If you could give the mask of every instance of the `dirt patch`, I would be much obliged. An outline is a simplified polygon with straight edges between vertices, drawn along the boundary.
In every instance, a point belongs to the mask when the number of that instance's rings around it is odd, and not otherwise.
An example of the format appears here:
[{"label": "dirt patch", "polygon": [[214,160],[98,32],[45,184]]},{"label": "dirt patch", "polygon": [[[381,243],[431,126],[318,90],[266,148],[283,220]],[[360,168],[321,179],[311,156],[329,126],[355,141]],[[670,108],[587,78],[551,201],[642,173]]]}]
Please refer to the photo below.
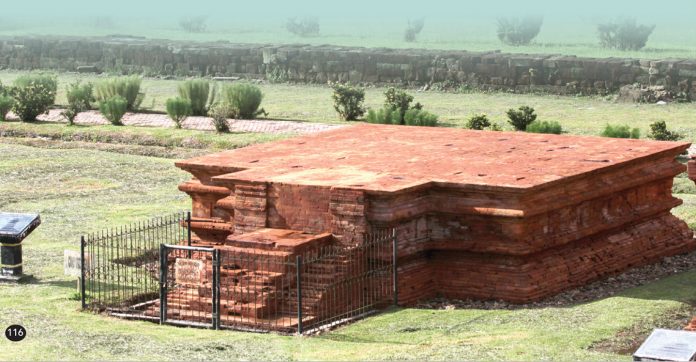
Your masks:
[{"label": "dirt patch", "polygon": [[623,355],[632,355],[655,328],[673,329],[680,330],[685,326],[696,312],[696,303],[691,302],[690,305],[671,311],[663,315],[653,318],[643,320],[628,328],[619,332],[613,337],[609,339],[599,341],[592,344],[589,349],[593,351],[612,353]]}]

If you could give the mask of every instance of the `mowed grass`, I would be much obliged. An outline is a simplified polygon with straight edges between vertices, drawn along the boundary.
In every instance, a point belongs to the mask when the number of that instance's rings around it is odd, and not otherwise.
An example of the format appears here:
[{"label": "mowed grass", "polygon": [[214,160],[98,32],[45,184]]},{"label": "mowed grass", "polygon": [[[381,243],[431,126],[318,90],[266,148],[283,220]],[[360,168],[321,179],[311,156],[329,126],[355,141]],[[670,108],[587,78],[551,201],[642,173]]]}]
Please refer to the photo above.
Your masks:
[{"label": "mowed grass", "polygon": [[[606,124],[624,124],[639,128],[643,137],[649,132],[649,124],[662,120],[671,128],[684,134],[689,141],[696,140],[696,103],[673,103],[665,105],[616,103],[613,97],[562,96],[543,94],[516,94],[500,92],[486,93],[475,92],[463,93],[408,90],[415,97],[415,101],[423,104],[427,110],[439,115],[443,126],[462,127],[473,114],[486,113],[492,120],[509,129],[505,112],[510,108],[528,105],[535,108],[540,120],[558,121],[569,134],[598,135]],[[325,85],[265,84],[259,85],[264,94],[262,105],[269,113],[268,118],[274,119],[329,123],[345,123],[339,120],[331,99],[332,89]],[[168,98],[176,96],[178,81],[146,78],[143,82],[143,90],[146,94],[143,105],[157,111],[164,111],[164,104]],[[97,81],[102,76],[60,73],[57,104],[66,104],[65,86],[74,80]],[[368,108],[380,108],[383,104],[385,87],[372,87],[367,89],[365,103]],[[14,71],[0,71],[0,81],[7,84],[23,73]]]},{"label": "mowed grass", "polygon": [[[63,249],[78,250],[79,235],[188,208],[190,204],[188,196],[177,190],[177,184],[191,177],[173,166],[173,160],[78,149],[45,149],[0,143],[0,211],[41,212],[43,223],[24,243],[25,270],[36,278],[31,284],[0,286],[0,327],[20,323],[28,329],[28,337],[18,344],[0,338],[2,360],[375,360],[398,359],[425,360],[630,360],[630,356],[595,350],[592,346],[597,342],[614,339],[617,334],[634,326],[658,327],[674,324],[664,317],[689,307],[696,298],[696,272],[687,272],[622,292],[616,296],[574,306],[511,310],[438,310],[394,309],[320,336],[304,337],[193,329],[122,320],[79,311],[79,302],[70,299],[75,292],[75,279],[63,275]],[[691,194],[695,187],[682,177],[675,187],[675,192]],[[677,209],[679,215],[694,214],[695,204],[691,202]]]}]

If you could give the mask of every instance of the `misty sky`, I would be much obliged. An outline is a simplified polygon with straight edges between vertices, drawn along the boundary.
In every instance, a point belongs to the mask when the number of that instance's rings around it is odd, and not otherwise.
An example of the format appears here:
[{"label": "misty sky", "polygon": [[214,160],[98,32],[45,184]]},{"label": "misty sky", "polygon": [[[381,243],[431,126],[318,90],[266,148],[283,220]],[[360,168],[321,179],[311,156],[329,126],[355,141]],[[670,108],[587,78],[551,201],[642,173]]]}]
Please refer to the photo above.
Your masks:
[{"label": "misty sky", "polygon": [[688,19],[692,21],[696,18],[696,0],[673,0],[657,2],[653,1],[601,0],[564,1],[554,0],[512,0],[458,1],[434,0],[421,1],[387,0],[345,0],[341,1],[319,0],[267,0],[263,1],[209,0],[184,1],[172,0],[120,0],[116,1],[84,0],[33,0],[11,1],[3,0],[3,10],[0,17],[11,16],[26,18],[40,16],[65,16],[72,17],[88,15],[126,16],[156,18],[194,14],[208,15],[212,18],[234,20],[256,18],[262,21],[266,17],[279,17],[294,14],[357,19],[362,18],[416,16],[421,15],[430,18],[453,18],[462,20],[483,16],[498,16],[520,13],[541,14],[547,17],[613,17],[626,16],[635,17],[642,21],[662,22],[666,20],[684,21]]}]

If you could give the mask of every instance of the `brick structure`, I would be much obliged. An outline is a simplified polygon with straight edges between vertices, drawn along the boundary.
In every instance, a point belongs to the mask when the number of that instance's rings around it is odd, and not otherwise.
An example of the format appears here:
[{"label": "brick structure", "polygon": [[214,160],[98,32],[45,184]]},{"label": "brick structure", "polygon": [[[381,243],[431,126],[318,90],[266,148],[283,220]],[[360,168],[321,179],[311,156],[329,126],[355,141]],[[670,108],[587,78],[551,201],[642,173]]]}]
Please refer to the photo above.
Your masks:
[{"label": "brick structure", "polygon": [[0,37],[0,68],[29,70],[36,69],[89,72],[110,71],[114,73],[177,76],[231,76],[263,78],[268,74],[280,74],[290,82],[324,84],[329,81],[376,84],[421,85],[427,84],[462,85],[483,89],[513,90],[517,92],[541,91],[561,94],[596,93],[602,94],[618,91],[621,86],[635,84],[664,86],[672,92],[683,93],[694,99],[696,91],[696,59],[666,59],[594,58],[546,54],[511,54],[498,51],[480,52],[441,50],[366,48],[323,45],[319,46],[302,45],[236,44],[222,42],[204,43],[113,36],[98,38],[58,37]]},{"label": "brick structure", "polygon": [[[301,242],[303,250],[311,249],[316,240],[326,243],[360,244],[364,233],[372,229],[396,228],[398,240],[399,299],[403,304],[438,295],[454,298],[502,299],[513,302],[530,302],[635,266],[651,263],[667,256],[696,250],[696,243],[688,226],[669,212],[682,202],[670,194],[674,177],[686,169],[674,159],[690,146],[686,143],[434,128],[366,124],[179,161],[176,165],[195,176],[179,188],[192,197],[197,241],[204,244],[269,249],[263,242],[254,247],[254,231],[273,236],[271,229],[282,229],[276,236],[294,232],[316,235]],[[283,249],[291,254],[299,244]]]}]

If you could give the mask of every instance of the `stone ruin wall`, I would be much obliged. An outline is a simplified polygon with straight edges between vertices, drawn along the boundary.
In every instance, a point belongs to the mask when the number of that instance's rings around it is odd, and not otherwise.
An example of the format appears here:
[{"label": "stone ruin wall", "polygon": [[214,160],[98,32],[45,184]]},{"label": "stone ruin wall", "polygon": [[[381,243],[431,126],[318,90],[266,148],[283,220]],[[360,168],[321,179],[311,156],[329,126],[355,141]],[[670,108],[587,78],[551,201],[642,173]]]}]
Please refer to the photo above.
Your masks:
[{"label": "stone ruin wall", "polygon": [[393,84],[415,86],[429,85],[454,88],[464,85],[480,89],[513,90],[517,92],[540,91],[562,94],[603,94],[616,91],[623,85],[638,83],[645,85],[663,85],[674,92],[686,92],[693,100],[696,96],[696,60],[679,59],[647,60],[612,58],[585,58],[572,56],[509,54],[497,52],[480,52],[347,47],[333,46],[233,44],[227,42],[197,43],[124,37],[89,38],[41,37],[0,38],[0,67],[21,70],[46,69],[65,71],[104,71],[128,74],[137,73],[152,76],[233,76],[262,78],[272,73],[286,81],[302,83],[323,83],[334,81],[370,84]]}]

